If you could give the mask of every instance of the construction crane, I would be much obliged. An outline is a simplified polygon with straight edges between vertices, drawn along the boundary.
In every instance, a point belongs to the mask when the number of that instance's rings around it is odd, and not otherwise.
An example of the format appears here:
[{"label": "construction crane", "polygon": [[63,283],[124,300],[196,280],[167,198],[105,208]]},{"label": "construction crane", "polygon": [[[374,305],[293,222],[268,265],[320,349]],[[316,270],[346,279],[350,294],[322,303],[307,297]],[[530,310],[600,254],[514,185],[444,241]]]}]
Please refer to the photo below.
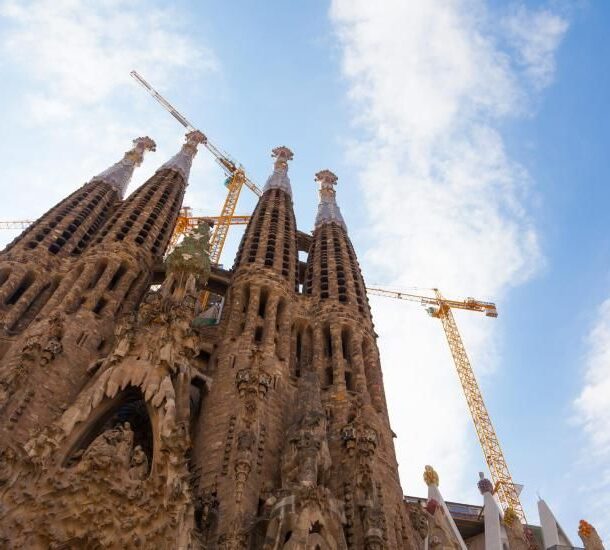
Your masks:
[{"label": "construction crane", "polygon": [[0,221],[0,230],[20,229],[24,229],[28,227],[32,222],[31,220],[21,220],[17,221]]},{"label": "construction crane", "polygon": [[[246,175],[244,169],[227,154],[214,145],[206,138],[204,145],[212,154],[217,162],[227,174],[227,178],[225,182],[228,192],[220,214],[217,218],[210,241],[210,260],[213,265],[218,265],[228,232],[243,185],[245,185],[260,197],[263,193]],[[181,124],[189,131],[193,131],[197,129],[160,94],[139,74],[134,70],[129,74],[143,87]],[[209,298],[209,292],[205,291],[200,299],[204,308]]]},{"label": "construction crane", "polygon": [[517,515],[523,524],[527,525],[524,511],[520,501],[518,492],[511,476],[488,412],[451,309],[459,309],[484,313],[488,317],[497,317],[497,310],[494,303],[480,301],[473,298],[468,298],[462,301],[445,299],[438,289],[433,289],[435,297],[400,292],[374,287],[367,287],[367,293],[393,298],[418,302],[423,305],[430,315],[441,320],[449,346],[476,430],[494,485],[494,491],[505,510],[510,507]]},{"label": "construction crane", "polygon": [[[217,216],[193,216],[191,207],[183,207],[178,218],[174,233],[176,239],[190,229],[202,222],[206,223],[212,227],[216,225],[220,218]],[[19,220],[17,221],[0,221],[0,230],[26,229],[34,220]],[[231,225],[247,225],[251,217],[248,215],[234,215],[231,221]]]},{"label": "construction crane", "polygon": [[[220,217],[216,216],[194,216],[190,207],[186,206],[181,208],[180,213],[177,219],[172,236],[167,249],[168,253],[175,247],[180,237],[185,234],[198,225],[203,222],[208,224],[213,228],[219,223]],[[248,215],[233,215],[229,223],[231,225],[247,225],[251,217]]]}]

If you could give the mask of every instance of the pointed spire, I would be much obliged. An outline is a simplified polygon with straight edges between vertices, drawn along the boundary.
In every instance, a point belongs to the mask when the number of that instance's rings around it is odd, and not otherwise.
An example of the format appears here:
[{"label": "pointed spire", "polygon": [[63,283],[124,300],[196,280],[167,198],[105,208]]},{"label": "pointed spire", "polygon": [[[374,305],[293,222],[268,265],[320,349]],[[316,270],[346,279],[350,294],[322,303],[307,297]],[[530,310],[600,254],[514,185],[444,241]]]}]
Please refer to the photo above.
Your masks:
[{"label": "pointed spire", "polygon": [[319,193],[320,199],[318,210],[315,222],[315,228],[327,223],[334,222],[342,226],[347,232],[347,229],[339,208],[336,202],[336,192],[334,188],[338,179],[335,174],[328,170],[322,170],[315,175],[315,180],[320,183],[320,189]]},{"label": "pointed spire", "polygon": [[538,510],[541,529],[545,548],[549,548],[553,546],[565,546],[572,547],[573,545],[565,532],[559,523],[548,505],[543,499],[539,497],[538,504]]},{"label": "pointed spire", "polygon": [[197,146],[202,143],[207,143],[207,137],[197,129],[186,134],[186,141],[183,145],[180,151],[164,164],[157,170],[170,169],[177,171],[182,175],[185,181],[188,181],[192,161],[197,152]]},{"label": "pointed spire", "polygon": [[502,511],[495,499],[493,495],[493,484],[489,479],[485,478],[483,473],[479,472],[479,480],[477,484],[479,490],[484,498],[484,532],[485,550],[502,550],[503,547],[502,542],[502,526],[500,520],[502,516]]},{"label": "pointed spire", "polygon": [[92,181],[103,181],[114,187],[122,198],[134,172],[135,167],[140,166],[142,162],[145,150],[156,151],[156,144],[150,137],[139,137],[133,141],[133,147],[125,153],[123,159],[113,165],[92,179]]},{"label": "pointed spire", "polygon": [[287,193],[292,198],[292,192],[289,178],[287,174],[288,168],[288,161],[293,160],[293,153],[287,146],[280,146],[272,150],[272,158],[276,159],[274,163],[274,171],[269,177],[263,189],[263,193],[270,189],[281,189]]}]

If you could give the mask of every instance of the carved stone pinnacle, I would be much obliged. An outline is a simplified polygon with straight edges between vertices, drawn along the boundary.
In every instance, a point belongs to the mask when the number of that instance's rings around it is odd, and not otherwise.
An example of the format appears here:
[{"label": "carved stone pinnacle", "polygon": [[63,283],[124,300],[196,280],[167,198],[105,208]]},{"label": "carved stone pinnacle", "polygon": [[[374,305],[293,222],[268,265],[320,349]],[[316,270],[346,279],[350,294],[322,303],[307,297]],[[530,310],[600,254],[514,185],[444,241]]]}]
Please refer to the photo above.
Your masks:
[{"label": "carved stone pinnacle", "polygon": [[315,180],[319,182],[323,187],[329,187],[337,184],[338,178],[334,173],[327,169],[325,169],[315,174]]}]

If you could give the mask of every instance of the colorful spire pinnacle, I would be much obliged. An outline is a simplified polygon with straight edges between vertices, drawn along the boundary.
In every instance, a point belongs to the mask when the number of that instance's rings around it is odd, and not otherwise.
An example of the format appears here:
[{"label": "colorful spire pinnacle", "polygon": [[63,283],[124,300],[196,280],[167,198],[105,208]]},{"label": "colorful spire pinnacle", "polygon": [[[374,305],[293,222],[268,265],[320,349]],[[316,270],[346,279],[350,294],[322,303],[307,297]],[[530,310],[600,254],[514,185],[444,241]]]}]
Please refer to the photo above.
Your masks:
[{"label": "colorful spire pinnacle", "polygon": [[327,223],[334,222],[342,226],[347,232],[347,229],[339,208],[336,202],[336,192],[334,188],[338,179],[335,174],[328,170],[322,170],[315,175],[315,180],[320,183],[320,189],[319,193],[320,199],[317,216],[315,222],[315,228]]},{"label": "colorful spire pinnacle", "polygon": [[288,195],[292,197],[292,192],[289,178],[287,174],[288,168],[288,161],[293,160],[293,153],[287,146],[281,146],[272,150],[272,158],[276,159],[274,163],[274,171],[269,177],[263,189],[263,193],[270,189],[276,188],[285,191]]},{"label": "colorful spire pinnacle", "polygon": [[187,182],[188,180],[192,161],[197,152],[197,146],[202,143],[207,143],[207,137],[197,129],[186,134],[186,141],[183,145],[180,151],[164,164],[160,168],[159,170],[166,169],[171,169],[180,173]]},{"label": "colorful spire pinnacle", "polygon": [[486,493],[493,493],[493,485],[489,479],[485,478],[484,474],[481,472],[479,472],[479,478],[480,478],[477,484],[478,488],[482,495]]},{"label": "colorful spire pinnacle", "polygon": [[115,188],[118,192],[122,199],[133,174],[135,167],[140,166],[142,162],[145,150],[156,151],[156,144],[150,137],[139,137],[133,141],[133,147],[125,153],[122,159],[92,179],[92,181],[103,181]]}]

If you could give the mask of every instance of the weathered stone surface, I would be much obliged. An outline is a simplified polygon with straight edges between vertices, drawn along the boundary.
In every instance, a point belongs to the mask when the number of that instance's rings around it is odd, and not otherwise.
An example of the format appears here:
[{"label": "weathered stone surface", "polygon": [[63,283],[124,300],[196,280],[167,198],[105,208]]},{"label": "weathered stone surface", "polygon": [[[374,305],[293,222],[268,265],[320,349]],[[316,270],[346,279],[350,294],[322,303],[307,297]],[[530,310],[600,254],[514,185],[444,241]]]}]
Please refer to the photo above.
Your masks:
[{"label": "weathered stone surface", "polygon": [[[23,332],[13,335],[0,366],[0,429],[5,436],[0,451],[0,536],[7,548],[54,548],[363,549],[367,550],[421,548],[429,531],[447,548],[452,547],[438,513],[403,506],[373,324],[355,252],[339,214],[318,217],[303,277],[299,275],[298,252],[304,241],[297,231],[286,167],[293,154],[285,147],[274,150],[276,168],[244,234],[228,284],[218,324],[210,324],[208,312],[199,311],[198,295],[210,272],[206,253],[198,246],[208,239],[204,231],[193,234],[167,259],[162,287],[148,290],[178,215],[197,136],[192,134],[182,152],[123,202],[114,204],[104,223],[94,231],[84,253],[49,268],[49,277],[58,276],[58,285]],[[338,213],[333,193],[324,192],[324,212]]]}]

